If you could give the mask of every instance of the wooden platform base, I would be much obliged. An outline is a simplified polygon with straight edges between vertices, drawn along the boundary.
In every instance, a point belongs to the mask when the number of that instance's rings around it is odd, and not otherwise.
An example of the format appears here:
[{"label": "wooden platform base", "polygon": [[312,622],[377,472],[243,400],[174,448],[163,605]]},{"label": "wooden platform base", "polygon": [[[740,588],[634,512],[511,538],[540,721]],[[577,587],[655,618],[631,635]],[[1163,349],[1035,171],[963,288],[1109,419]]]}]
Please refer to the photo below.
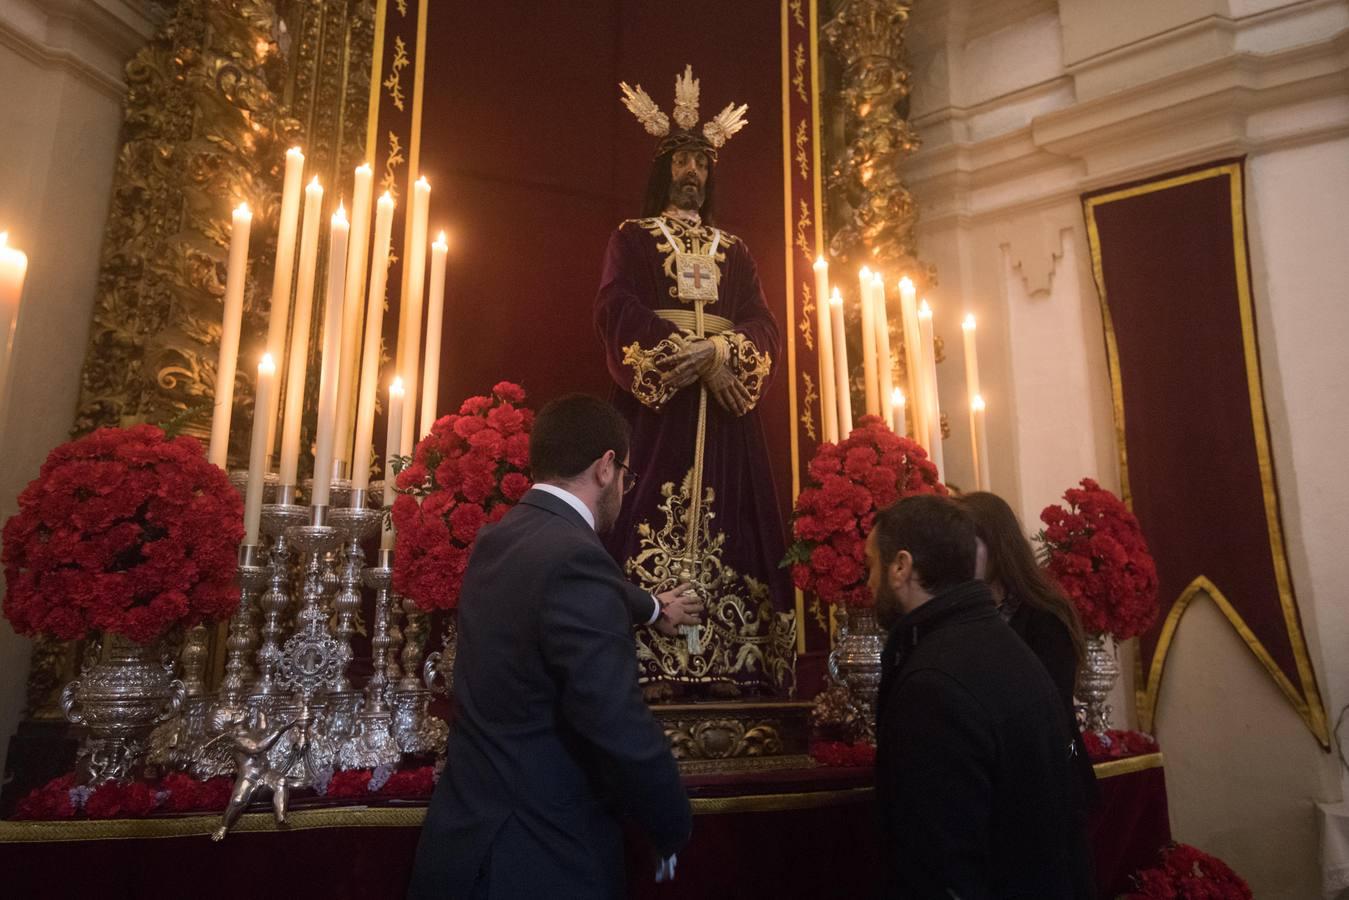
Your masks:
[{"label": "wooden platform base", "polygon": [[811,702],[798,701],[746,700],[742,701],[714,701],[652,705],[652,710],[668,735],[681,770],[686,774],[720,774],[810,767],[812,763],[808,755]]}]

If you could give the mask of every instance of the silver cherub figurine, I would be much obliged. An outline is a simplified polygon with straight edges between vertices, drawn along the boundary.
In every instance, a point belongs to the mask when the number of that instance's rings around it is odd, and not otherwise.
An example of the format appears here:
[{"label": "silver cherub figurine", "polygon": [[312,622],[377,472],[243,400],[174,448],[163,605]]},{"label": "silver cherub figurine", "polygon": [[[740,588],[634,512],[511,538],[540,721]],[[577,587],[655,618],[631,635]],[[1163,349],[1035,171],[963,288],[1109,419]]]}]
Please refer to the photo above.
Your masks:
[{"label": "silver cherub figurine", "polygon": [[259,708],[255,715],[255,727],[249,728],[246,715],[235,719],[230,730],[224,731],[212,740],[227,738],[231,741],[237,775],[231,796],[218,828],[212,834],[212,840],[220,841],[251,801],[258,790],[265,787],[272,792],[272,803],[276,820],[280,825],[285,823],[288,799],[287,775],[305,751],[304,731],[289,749],[284,765],[275,768],[268,762],[268,751],[284,734],[297,726],[305,724],[303,716],[279,727],[269,728],[265,712]]}]

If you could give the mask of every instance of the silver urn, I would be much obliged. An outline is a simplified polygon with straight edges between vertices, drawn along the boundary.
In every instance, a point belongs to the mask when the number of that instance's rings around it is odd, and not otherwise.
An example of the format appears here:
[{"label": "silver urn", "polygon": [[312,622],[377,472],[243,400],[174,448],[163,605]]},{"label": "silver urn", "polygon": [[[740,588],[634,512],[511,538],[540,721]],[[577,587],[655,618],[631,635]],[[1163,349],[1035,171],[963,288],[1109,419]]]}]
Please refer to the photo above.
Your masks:
[{"label": "silver urn", "polygon": [[98,784],[111,780],[126,780],[145,753],[147,740],[154,727],[178,713],[186,694],[185,683],[173,677],[173,660],[165,656],[162,643],[143,645],[112,633],[104,635],[95,664],[86,666],[82,676],[66,686],[62,694],[62,707],[67,719],[74,724],[89,729],[77,757],[77,772],[83,783]]},{"label": "silver urn", "polygon": [[868,730],[874,726],[877,697],[881,678],[881,659],[886,637],[879,626],[873,608],[844,607],[843,621],[838,630],[835,645],[828,658],[829,672],[834,681],[844,685]]},{"label": "silver urn", "polygon": [[1111,727],[1112,708],[1106,701],[1121,673],[1116,655],[1108,645],[1108,635],[1099,632],[1086,634],[1083,666],[1078,676],[1076,694],[1086,705],[1085,730],[1104,735]]}]

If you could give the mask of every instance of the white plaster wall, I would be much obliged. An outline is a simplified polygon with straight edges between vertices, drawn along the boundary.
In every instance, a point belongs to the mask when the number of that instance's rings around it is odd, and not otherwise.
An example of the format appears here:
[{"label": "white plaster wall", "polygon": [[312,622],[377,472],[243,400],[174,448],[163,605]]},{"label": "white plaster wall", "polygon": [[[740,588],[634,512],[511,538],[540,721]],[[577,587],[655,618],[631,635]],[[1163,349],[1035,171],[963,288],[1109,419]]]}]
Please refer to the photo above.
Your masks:
[{"label": "white plaster wall", "polygon": [[[12,392],[7,421],[0,425],[0,519],[16,510],[17,495],[35,475],[49,450],[66,439],[73,419],[94,296],[101,239],[107,213],[121,118],[121,64],[149,34],[149,22],[141,11],[118,0],[56,0],[46,3],[4,0],[0,4],[0,85],[6,86],[0,116],[0,230],[9,229],[12,244],[29,254],[29,268],[16,334],[11,375]],[[6,622],[0,621],[0,769],[24,704],[30,642],[14,635]]]},{"label": "white plaster wall", "polygon": [[[938,297],[980,314],[980,382],[987,397],[994,489],[1006,496],[1032,532],[1040,509],[1083,474],[1118,488],[1110,393],[1098,305],[1080,212],[1081,193],[1214,159],[1248,156],[1248,224],[1265,393],[1294,587],[1330,723],[1349,700],[1349,608],[1339,561],[1349,525],[1349,493],[1343,473],[1349,436],[1349,367],[1343,345],[1349,337],[1349,244],[1341,223],[1349,202],[1349,2],[1340,0],[1183,0],[1121,4],[1103,0],[1059,0],[1060,43],[1050,39],[1042,7],[1029,5],[1021,23],[1007,20],[1008,5],[955,0],[918,10],[913,111],[924,146],[904,167],[921,209],[918,250],[939,269]],[[1344,797],[1340,771],[1215,607],[1201,598],[1185,614],[1171,649],[1155,724],[1166,753],[1174,837],[1227,858],[1263,899],[1317,897],[1321,870],[1315,804]],[[949,361],[940,373],[944,403],[962,396],[963,368],[957,312],[943,328]],[[968,440],[963,407],[955,412],[945,453],[949,477],[968,484]],[[1115,694],[1116,724],[1132,725],[1133,645],[1120,652],[1124,676]],[[979,15],[996,13],[995,27],[980,27]]]}]

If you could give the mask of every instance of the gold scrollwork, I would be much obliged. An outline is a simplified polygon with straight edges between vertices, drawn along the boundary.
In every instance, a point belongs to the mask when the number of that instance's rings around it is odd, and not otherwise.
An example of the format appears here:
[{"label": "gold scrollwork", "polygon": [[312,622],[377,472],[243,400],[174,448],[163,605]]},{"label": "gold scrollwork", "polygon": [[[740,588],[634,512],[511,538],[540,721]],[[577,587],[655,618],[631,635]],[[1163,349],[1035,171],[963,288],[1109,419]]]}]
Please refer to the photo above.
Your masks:
[{"label": "gold scrollwork", "polygon": [[642,347],[639,342],[634,342],[622,348],[622,362],[633,370],[633,381],[631,391],[638,400],[652,409],[660,409],[678,390],[662,382],[660,366],[685,346],[687,342],[681,335],[676,334],[661,341],[649,350]]},{"label": "gold scrollwork", "polygon": [[798,42],[793,55],[794,73],[792,82],[802,103],[809,103],[809,98],[806,92],[805,64],[806,58],[804,42]]},{"label": "gold scrollwork", "polygon": [[819,398],[810,374],[802,371],[801,375],[804,386],[804,390],[801,405],[802,411],[800,417],[801,423],[805,429],[808,437],[812,440],[817,439],[813,415],[813,403]]},{"label": "gold scrollwork", "polygon": [[732,347],[732,371],[750,395],[750,408],[757,404],[772,369],[772,358],[768,352],[759,350],[753,342],[743,334],[738,332],[727,332],[726,337]]},{"label": "gold scrollwork", "polygon": [[803,13],[803,0],[790,0],[789,7],[792,13],[794,21],[798,27],[805,28],[805,21]]},{"label": "gold scrollwork", "polygon": [[686,683],[758,681],[780,694],[789,694],[795,689],[795,611],[775,613],[768,587],[761,581],[740,573],[723,561],[726,534],[713,528],[715,489],[705,486],[698,523],[697,557],[690,558],[689,528],[692,470],[688,471],[677,490],[673,482],[664,483],[658,511],[664,520],[658,529],[649,522],[638,523],[639,548],[626,564],[628,574],[655,594],[690,579],[696,584],[706,606],[706,620],[700,628],[700,652],[693,653],[683,638],[668,638],[650,629],[639,629],[635,637],[643,681],[670,681]]},{"label": "gold scrollwork", "polygon": [[804,180],[808,179],[809,175],[808,133],[806,119],[801,119],[795,132],[794,143],[796,149],[795,158],[800,176]]},{"label": "gold scrollwork", "polygon": [[816,311],[811,285],[807,282],[802,282],[801,289],[802,302],[801,307],[801,321],[797,324],[808,349],[814,350],[813,322],[812,314]]},{"label": "gold scrollwork", "polygon": [[381,180],[381,186],[383,190],[388,192],[395,201],[400,197],[397,187],[398,179],[396,169],[406,163],[401,140],[396,132],[389,130],[388,135],[388,149],[385,161],[385,170]]},{"label": "gold scrollwork", "polygon": [[799,214],[795,231],[795,245],[803,254],[807,260],[811,260],[812,245],[808,239],[808,230],[813,223],[809,205],[803,198],[800,202]]},{"label": "gold scrollwork", "polygon": [[388,91],[390,99],[396,109],[402,112],[405,108],[405,99],[401,82],[402,70],[411,64],[406,48],[405,42],[401,36],[394,36],[394,56],[390,64],[390,74],[382,83],[383,87]]}]

